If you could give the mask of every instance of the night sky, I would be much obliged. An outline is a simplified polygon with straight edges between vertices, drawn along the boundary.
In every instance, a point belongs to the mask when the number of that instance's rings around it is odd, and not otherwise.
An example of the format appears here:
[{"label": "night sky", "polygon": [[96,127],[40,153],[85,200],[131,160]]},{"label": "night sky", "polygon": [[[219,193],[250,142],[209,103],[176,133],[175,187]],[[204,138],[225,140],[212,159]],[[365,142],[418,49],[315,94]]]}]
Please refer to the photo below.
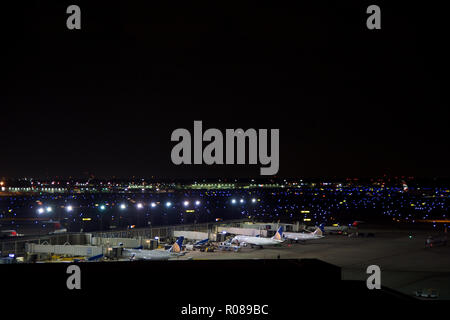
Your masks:
[{"label": "night sky", "polygon": [[[170,152],[175,143],[170,141],[172,130],[186,128],[193,132],[193,120],[202,120],[204,128],[257,128],[280,128],[280,177],[364,177],[384,175],[400,176],[449,177],[449,111],[443,100],[443,64],[448,57],[444,49],[448,36],[444,32],[444,10],[438,8],[411,6],[405,1],[395,5],[378,2],[382,11],[382,30],[366,29],[366,8],[372,2],[350,1],[342,4],[313,1],[314,5],[259,1],[154,1],[132,5],[125,2],[95,1],[35,1],[28,5],[15,4],[3,9],[1,21],[2,45],[0,177],[82,176],[89,172],[99,176],[133,176],[170,178],[185,177],[258,177],[260,166],[176,166],[171,163]],[[74,32],[66,28],[66,6],[78,3],[82,12],[82,29]]]}]

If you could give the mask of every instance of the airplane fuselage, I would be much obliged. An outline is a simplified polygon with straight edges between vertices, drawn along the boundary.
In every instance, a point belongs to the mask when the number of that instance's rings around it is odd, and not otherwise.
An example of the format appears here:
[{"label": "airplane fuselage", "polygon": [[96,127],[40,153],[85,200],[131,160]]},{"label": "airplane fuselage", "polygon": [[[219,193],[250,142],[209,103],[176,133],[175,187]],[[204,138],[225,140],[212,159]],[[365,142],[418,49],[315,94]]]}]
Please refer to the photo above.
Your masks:
[{"label": "airplane fuselage", "polygon": [[124,249],[122,253],[122,257],[134,260],[166,260],[177,257],[181,256],[181,254],[177,253],[175,253],[163,250],[152,250],[132,249]]},{"label": "airplane fuselage", "polygon": [[286,233],[285,231],[284,236],[286,238],[292,240],[296,240],[303,241],[307,240],[320,239],[324,237],[323,235],[315,235],[311,233]]},{"label": "airplane fuselage", "polygon": [[252,245],[261,246],[265,246],[278,245],[282,243],[284,241],[270,238],[265,238],[249,236],[235,236],[234,240],[240,243],[244,243]]}]

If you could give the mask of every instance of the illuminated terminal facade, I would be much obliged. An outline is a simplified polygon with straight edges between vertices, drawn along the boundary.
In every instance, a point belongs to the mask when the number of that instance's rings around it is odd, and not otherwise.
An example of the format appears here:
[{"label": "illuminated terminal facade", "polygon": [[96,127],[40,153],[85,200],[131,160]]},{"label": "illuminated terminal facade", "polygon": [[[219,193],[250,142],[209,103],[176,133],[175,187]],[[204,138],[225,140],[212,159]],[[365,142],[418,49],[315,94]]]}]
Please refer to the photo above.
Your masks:
[{"label": "illuminated terminal facade", "polygon": [[305,184],[301,182],[287,183],[286,181],[282,182],[271,182],[257,183],[253,181],[247,182],[201,182],[185,183],[147,182],[143,180],[136,182],[89,181],[85,182],[57,180],[51,181],[40,181],[29,179],[24,179],[8,182],[2,181],[1,191],[0,195],[23,193],[109,193],[113,192],[128,193],[138,193],[143,192],[158,193],[173,192],[179,190],[224,190],[257,189],[261,188],[270,189],[275,189],[300,186]]}]

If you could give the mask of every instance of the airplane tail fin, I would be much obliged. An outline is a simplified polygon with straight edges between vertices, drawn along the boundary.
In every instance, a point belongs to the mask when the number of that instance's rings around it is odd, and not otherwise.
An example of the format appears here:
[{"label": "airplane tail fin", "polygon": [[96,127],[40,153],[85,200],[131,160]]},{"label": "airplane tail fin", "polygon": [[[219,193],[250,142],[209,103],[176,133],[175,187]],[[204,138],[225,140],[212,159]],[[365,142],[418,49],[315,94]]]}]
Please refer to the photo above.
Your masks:
[{"label": "airplane tail fin", "polygon": [[184,242],[184,237],[182,236],[180,236],[172,246],[169,250],[169,252],[180,253],[182,248],[183,240]]},{"label": "airplane tail fin", "polygon": [[324,235],[323,234],[323,232],[321,228],[317,228],[313,233],[313,235],[320,236]]},{"label": "airplane tail fin", "polygon": [[198,246],[203,245],[208,243],[209,239],[210,238],[205,238],[207,239],[201,240],[199,241],[194,244],[194,246]]},{"label": "airplane tail fin", "polygon": [[276,233],[272,238],[272,239],[277,240],[283,240],[283,228],[284,227],[280,226]]}]

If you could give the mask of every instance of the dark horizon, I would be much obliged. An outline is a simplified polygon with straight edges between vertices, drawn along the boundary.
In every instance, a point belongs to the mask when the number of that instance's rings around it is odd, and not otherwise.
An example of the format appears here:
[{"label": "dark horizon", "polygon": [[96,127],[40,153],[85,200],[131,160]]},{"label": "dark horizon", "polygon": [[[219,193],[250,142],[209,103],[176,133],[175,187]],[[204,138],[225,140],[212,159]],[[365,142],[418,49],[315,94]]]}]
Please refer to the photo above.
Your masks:
[{"label": "dark horizon", "polygon": [[170,141],[172,130],[185,127],[192,133],[194,120],[202,120],[205,128],[280,129],[280,169],[276,177],[377,177],[382,175],[450,178],[448,121],[450,113],[444,102],[443,74],[444,45],[442,12],[396,4],[383,5],[382,30],[369,31],[365,26],[365,4],[354,2],[338,5],[329,3],[282,5],[247,2],[240,4],[241,11],[232,6],[208,3],[188,4],[127,4],[103,6],[81,2],[82,26],[81,31],[68,31],[65,26],[65,8],[71,3],[62,1],[24,7],[13,5],[2,23],[5,34],[4,70],[6,82],[0,96],[1,115],[0,122],[1,134],[0,177],[51,176],[82,176],[89,172],[99,176],[152,176],[170,179],[221,177],[230,179],[242,177],[267,178],[259,175],[260,165],[175,166],[170,160],[170,152],[175,143]]},{"label": "dark horizon", "polygon": [[259,183],[263,184],[278,183],[278,184],[299,182],[306,183],[346,183],[358,185],[362,185],[380,183],[390,186],[396,185],[401,186],[404,182],[410,187],[418,186],[422,187],[433,186],[440,186],[446,188],[450,185],[450,178],[442,177],[416,177],[394,176],[352,177],[340,177],[336,176],[318,177],[281,177],[277,176],[269,177],[229,177],[185,178],[149,177],[136,176],[130,177],[104,176],[84,176],[74,177],[51,176],[47,177],[0,177],[5,186],[25,186],[24,183],[33,181],[47,184],[53,182],[81,182],[88,181],[92,184],[97,184],[101,182],[122,183],[132,182],[137,184],[140,182],[144,182],[148,184],[160,183],[165,184],[179,184],[206,183],[236,183],[241,184],[252,183]]}]

